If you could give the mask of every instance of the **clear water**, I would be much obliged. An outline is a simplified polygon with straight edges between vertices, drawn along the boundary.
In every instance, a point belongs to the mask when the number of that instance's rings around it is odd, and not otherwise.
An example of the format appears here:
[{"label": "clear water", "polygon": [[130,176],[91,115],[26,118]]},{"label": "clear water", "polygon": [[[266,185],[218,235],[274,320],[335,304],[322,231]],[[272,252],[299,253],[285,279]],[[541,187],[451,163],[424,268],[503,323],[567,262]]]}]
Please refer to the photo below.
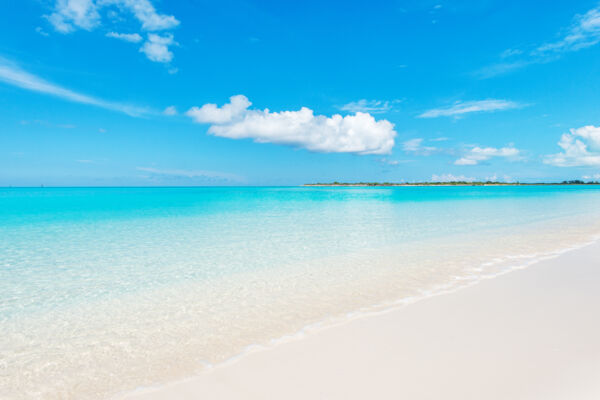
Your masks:
[{"label": "clear water", "polygon": [[339,321],[353,314],[389,307],[444,290],[451,290],[593,240],[600,234],[600,188],[593,186],[530,186],[520,187],[277,188],[78,188],[0,189],[0,398],[16,399],[45,398],[106,398],[123,391],[183,377],[235,356],[254,344],[266,344],[313,324]]}]

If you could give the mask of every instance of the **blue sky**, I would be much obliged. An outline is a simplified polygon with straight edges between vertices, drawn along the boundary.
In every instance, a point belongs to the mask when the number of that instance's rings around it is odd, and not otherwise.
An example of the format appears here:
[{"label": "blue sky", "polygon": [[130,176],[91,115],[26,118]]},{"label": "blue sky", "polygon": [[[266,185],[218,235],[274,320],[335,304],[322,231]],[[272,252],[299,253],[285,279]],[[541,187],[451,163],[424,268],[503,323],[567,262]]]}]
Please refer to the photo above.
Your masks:
[{"label": "blue sky", "polygon": [[0,18],[0,185],[289,185],[321,181],[419,181],[469,179],[548,181],[567,179],[600,179],[600,5],[597,1],[549,2],[496,1],[419,1],[323,2],[160,0],[25,0],[5,3]]}]

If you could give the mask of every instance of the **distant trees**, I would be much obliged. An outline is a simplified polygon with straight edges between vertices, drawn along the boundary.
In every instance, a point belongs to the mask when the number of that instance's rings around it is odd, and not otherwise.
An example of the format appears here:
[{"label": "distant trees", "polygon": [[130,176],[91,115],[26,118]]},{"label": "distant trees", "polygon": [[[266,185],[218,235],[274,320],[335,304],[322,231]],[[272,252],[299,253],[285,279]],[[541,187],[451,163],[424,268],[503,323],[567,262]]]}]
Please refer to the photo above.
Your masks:
[{"label": "distant trees", "polygon": [[591,181],[585,182],[581,180],[566,180],[559,183],[536,183],[506,182],[488,181],[461,181],[439,182],[411,182],[407,183],[379,182],[360,182],[348,183],[336,181],[332,183],[319,183],[307,184],[304,186],[482,186],[486,185],[491,186],[509,186],[532,185],[600,185],[600,181]]},{"label": "distant trees", "polygon": [[567,181],[563,181],[562,184],[565,185],[574,185],[593,184],[600,184],[600,182],[596,181],[591,181],[585,182],[581,180],[571,180]]}]

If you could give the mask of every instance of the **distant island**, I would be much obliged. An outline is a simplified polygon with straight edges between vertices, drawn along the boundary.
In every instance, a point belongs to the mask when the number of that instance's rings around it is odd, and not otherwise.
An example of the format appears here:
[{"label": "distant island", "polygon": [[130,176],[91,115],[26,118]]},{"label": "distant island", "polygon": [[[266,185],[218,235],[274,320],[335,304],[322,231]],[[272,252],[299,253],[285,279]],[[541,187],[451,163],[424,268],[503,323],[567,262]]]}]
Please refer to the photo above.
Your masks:
[{"label": "distant island", "polygon": [[349,187],[380,186],[384,187],[393,186],[532,186],[555,185],[600,185],[600,181],[590,181],[586,182],[581,180],[569,180],[569,181],[541,183],[502,182],[492,181],[460,181],[438,182],[420,182],[404,183],[382,182],[361,182],[349,183],[345,182],[317,183],[304,184],[304,186],[316,186],[323,187],[338,186]]}]

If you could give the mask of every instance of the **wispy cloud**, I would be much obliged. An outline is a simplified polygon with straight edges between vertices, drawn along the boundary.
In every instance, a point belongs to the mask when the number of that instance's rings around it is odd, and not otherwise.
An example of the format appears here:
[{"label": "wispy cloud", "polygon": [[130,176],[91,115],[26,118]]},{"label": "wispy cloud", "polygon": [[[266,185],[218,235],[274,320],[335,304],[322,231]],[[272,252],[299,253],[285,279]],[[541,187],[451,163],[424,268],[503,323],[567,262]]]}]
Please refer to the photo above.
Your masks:
[{"label": "wispy cloud", "polygon": [[481,78],[488,78],[510,72],[524,67],[529,65],[549,62],[559,58],[566,53],[578,51],[582,49],[594,46],[600,42],[600,5],[588,11],[584,14],[580,14],[575,16],[570,27],[562,32],[558,40],[536,45],[531,50],[526,51],[519,49],[507,49],[501,55],[501,59],[512,59],[512,61],[505,61],[493,64],[485,67],[475,73]]},{"label": "wispy cloud", "polygon": [[113,38],[124,41],[133,43],[137,43],[143,40],[141,35],[137,33],[129,34],[125,33],[109,32],[105,35],[108,37]]},{"label": "wispy cloud", "polygon": [[558,41],[547,43],[537,47],[532,54],[546,55],[550,53],[560,53],[576,51],[596,45],[600,40],[600,6],[590,10],[586,13],[575,17],[571,27],[567,31]]},{"label": "wispy cloud", "polygon": [[413,162],[413,160],[403,160],[391,159],[383,157],[376,160],[378,162],[385,165],[392,166],[397,166],[399,165]]},{"label": "wispy cloud", "polygon": [[389,112],[392,108],[391,101],[371,100],[362,99],[357,101],[351,102],[339,107],[340,110],[345,111],[352,113],[360,112],[367,113],[375,114]]},{"label": "wispy cloud", "polygon": [[577,129],[571,129],[569,133],[563,134],[558,144],[563,149],[560,153],[549,155],[544,158],[544,163],[561,167],[592,166],[600,166],[600,127],[590,126],[585,126]]},{"label": "wispy cloud", "polygon": [[91,96],[76,92],[45,80],[23,70],[17,66],[1,58],[0,59],[0,81],[26,90],[43,93],[61,98],[69,101],[96,106],[102,108],[120,112],[133,116],[140,116],[151,112],[146,108],[115,102],[108,101]]},{"label": "wispy cloud", "polygon": [[524,105],[511,101],[495,99],[485,99],[487,100],[469,101],[463,102],[459,101],[449,106],[445,107],[428,110],[418,116],[420,118],[454,117],[460,117],[466,114],[470,113],[491,112],[519,108],[523,107]]},{"label": "wispy cloud", "polygon": [[177,115],[177,110],[175,106],[168,106],[163,110],[163,114],[168,116],[172,116]]},{"label": "wispy cloud", "polygon": [[402,143],[402,150],[408,153],[412,153],[418,155],[431,155],[439,150],[437,147],[424,145],[425,139],[421,138],[415,138],[406,141]]},{"label": "wispy cloud", "polygon": [[49,36],[49,34],[43,30],[44,29],[43,28],[39,27],[39,26],[35,28],[35,31],[39,34],[43,36]]},{"label": "wispy cloud", "polygon": [[488,147],[479,147],[477,146],[472,148],[464,155],[453,163],[456,165],[476,165],[482,162],[496,157],[512,159],[517,159],[520,155],[520,151],[512,146],[500,148]]},{"label": "wispy cloud", "polygon": [[507,49],[502,52],[500,56],[502,58],[509,58],[514,56],[519,55],[523,53],[523,51],[519,49],[514,49],[510,48],[512,49]]},{"label": "wispy cloud", "polygon": [[150,175],[167,177],[191,179],[198,178],[218,181],[235,182],[242,182],[243,178],[238,175],[229,173],[215,171],[199,170],[168,169],[161,169],[150,167],[136,167],[136,170],[143,172],[149,173]]},{"label": "wispy cloud", "polygon": [[384,119],[378,121],[372,115],[365,113],[344,116],[337,114],[331,116],[315,115],[312,109],[304,107],[297,111],[287,111],[273,112],[269,110],[249,109],[251,103],[244,95],[230,96],[230,102],[220,107],[215,104],[206,104],[201,107],[193,107],[185,113],[197,123],[211,124],[208,133],[217,136],[233,139],[251,139],[259,143],[273,143],[294,146],[317,152],[330,152],[364,154],[389,154],[393,147],[396,134],[392,123]]},{"label": "wispy cloud", "polygon": [[485,79],[504,74],[520,69],[536,62],[533,60],[525,60],[520,60],[508,62],[502,62],[490,65],[482,68],[474,73],[478,78]]}]

